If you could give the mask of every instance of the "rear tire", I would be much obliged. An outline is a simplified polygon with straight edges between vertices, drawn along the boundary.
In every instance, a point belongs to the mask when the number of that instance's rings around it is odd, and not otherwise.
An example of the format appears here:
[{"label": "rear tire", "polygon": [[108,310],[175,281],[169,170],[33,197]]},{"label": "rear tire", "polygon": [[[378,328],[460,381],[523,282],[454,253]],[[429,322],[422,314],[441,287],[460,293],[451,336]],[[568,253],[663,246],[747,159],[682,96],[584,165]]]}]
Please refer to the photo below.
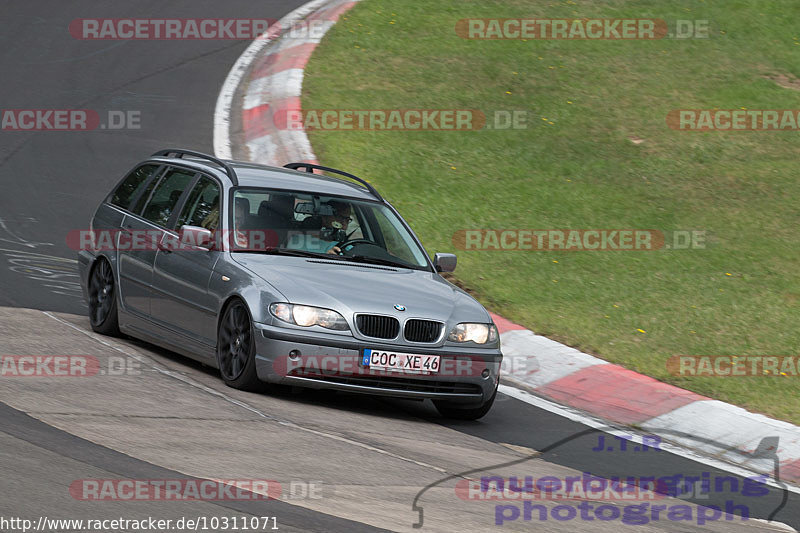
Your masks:
[{"label": "rear tire", "polygon": [[101,258],[95,264],[91,272],[88,286],[89,302],[89,317],[92,330],[98,333],[109,336],[120,336],[118,321],[117,294],[112,267],[106,258]]},{"label": "rear tire", "polygon": [[222,379],[228,386],[241,390],[250,391],[256,391],[264,388],[264,383],[258,379],[255,366],[255,341],[250,315],[244,303],[240,300],[235,300],[225,308],[218,330],[217,359]]},{"label": "rear tire", "polygon": [[476,420],[481,418],[487,414],[493,406],[497,393],[497,388],[488,401],[476,408],[465,408],[457,407],[450,403],[438,401],[434,401],[435,407],[443,417],[458,420]]}]

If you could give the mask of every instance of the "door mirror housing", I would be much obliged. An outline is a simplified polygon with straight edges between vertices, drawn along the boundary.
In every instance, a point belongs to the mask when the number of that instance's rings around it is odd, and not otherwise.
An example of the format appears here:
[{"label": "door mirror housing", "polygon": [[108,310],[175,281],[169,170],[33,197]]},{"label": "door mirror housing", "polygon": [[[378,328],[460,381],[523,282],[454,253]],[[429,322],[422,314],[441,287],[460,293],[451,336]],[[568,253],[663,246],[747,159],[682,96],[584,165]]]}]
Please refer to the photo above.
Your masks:
[{"label": "door mirror housing", "polygon": [[452,272],[455,270],[457,263],[457,257],[455,254],[445,253],[436,253],[434,259],[433,263],[435,268],[437,272]]},{"label": "door mirror housing", "polygon": [[187,246],[209,250],[213,249],[213,233],[208,229],[196,226],[185,225],[180,228],[180,241],[183,246]]}]

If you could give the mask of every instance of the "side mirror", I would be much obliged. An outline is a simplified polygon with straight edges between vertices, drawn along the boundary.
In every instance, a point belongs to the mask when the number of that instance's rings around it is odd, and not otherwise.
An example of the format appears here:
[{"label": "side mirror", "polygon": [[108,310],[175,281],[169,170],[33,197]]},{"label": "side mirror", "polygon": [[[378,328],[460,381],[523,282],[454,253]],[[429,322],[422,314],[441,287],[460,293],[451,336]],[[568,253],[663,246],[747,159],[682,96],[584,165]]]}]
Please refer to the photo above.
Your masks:
[{"label": "side mirror", "polygon": [[457,258],[455,254],[445,253],[435,253],[433,264],[437,272],[452,272],[455,270],[457,263]]},{"label": "side mirror", "polygon": [[196,226],[185,225],[180,228],[180,241],[183,246],[195,247],[210,250],[213,246],[213,233],[208,229]]}]

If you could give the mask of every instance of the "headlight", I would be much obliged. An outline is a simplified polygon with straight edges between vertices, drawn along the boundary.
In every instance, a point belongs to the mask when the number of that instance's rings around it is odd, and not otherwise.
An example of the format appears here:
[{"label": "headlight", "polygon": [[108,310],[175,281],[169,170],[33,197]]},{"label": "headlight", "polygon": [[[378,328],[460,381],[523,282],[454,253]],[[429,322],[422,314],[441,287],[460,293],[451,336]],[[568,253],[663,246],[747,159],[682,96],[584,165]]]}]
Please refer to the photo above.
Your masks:
[{"label": "headlight", "polygon": [[274,316],[283,321],[305,327],[317,325],[327,329],[338,330],[348,330],[349,327],[342,315],[332,310],[302,305],[283,303],[273,303],[270,307],[270,311]]},{"label": "headlight", "polygon": [[492,343],[496,341],[498,337],[498,333],[494,324],[470,323],[461,323],[454,327],[447,339],[453,342],[467,342],[471,341],[480,344]]}]

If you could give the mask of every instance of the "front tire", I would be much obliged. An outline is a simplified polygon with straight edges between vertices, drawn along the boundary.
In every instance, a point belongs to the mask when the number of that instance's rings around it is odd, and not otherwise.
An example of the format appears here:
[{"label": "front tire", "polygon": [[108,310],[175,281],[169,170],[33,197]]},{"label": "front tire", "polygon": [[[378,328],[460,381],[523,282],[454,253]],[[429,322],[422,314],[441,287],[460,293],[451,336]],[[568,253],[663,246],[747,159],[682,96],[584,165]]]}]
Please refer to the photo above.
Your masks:
[{"label": "front tire", "polygon": [[90,324],[93,331],[108,336],[120,336],[116,292],[112,267],[107,259],[103,258],[98,260],[91,272],[88,289],[89,301],[89,310]]},{"label": "front tire", "polygon": [[445,402],[438,401],[434,401],[435,407],[443,417],[458,420],[476,420],[481,418],[487,414],[492,407],[497,394],[497,387],[491,398],[480,406],[475,408],[461,408]]},{"label": "front tire", "polygon": [[252,324],[249,313],[243,302],[239,300],[235,300],[225,308],[218,332],[217,355],[220,372],[223,381],[229,386],[240,390],[253,391],[261,389],[264,385],[257,377],[255,365],[255,342]]}]

